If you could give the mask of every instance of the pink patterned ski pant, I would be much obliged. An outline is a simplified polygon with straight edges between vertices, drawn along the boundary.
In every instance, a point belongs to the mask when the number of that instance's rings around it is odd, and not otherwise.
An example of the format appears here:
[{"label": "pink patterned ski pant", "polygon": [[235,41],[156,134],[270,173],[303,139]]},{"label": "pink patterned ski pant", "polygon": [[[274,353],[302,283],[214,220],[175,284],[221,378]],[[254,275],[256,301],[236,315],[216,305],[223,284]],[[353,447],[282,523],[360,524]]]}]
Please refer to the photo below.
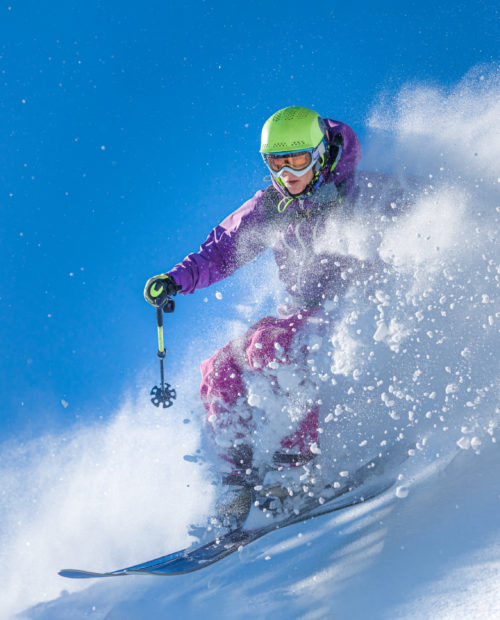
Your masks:
[{"label": "pink patterned ski pant", "polygon": [[[208,424],[216,436],[218,429],[234,425],[234,439],[241,439],[245,437],[245,431],[250,425],[247,415],[240,415],[241,408],[237,403],[241,403],[246,395],[246,389],[241,373],[249,371],[259,373],[270,363],[286,364],[291,362],[290,357],[293,338],[311,315],[312,310],[286,318],[264,317],[251,327],[245,334],[216,351],[213,356],[201,364],[202,381],[201,388],[201,398],[207,412]],[[310,445],[318,439],[318,411],[316,406],[311,406],[311,410],[305,414],[295,431],[281,440],[281,449],[287,453],[310,456]]]}]

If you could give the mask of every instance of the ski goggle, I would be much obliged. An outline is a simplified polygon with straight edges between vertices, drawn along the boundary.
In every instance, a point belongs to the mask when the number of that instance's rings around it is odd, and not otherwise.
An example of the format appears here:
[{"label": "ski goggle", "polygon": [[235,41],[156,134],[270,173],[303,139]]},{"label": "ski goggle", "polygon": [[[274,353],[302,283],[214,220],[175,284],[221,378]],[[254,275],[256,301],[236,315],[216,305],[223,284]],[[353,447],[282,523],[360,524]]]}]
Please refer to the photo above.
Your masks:
[{"label": "ski goggle", "polygon": [[283,172],[287,171],[298,177],[305,175],[316,163],[325,152],[326,148],[323,139],[318,146],[300,151],[285,153],[263,153],[262,155],[265,163],[274,177],[279,178]]}]

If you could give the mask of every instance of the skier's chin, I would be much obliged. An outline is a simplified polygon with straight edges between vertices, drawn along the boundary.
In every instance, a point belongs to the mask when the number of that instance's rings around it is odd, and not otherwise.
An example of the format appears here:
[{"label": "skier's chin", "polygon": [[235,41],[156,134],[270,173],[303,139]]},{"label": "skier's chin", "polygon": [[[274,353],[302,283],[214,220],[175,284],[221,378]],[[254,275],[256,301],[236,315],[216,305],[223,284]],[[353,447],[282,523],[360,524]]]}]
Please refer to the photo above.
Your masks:
[{"label": "skier's chin", "polygon": [[296,195],[300,194],[303,190],[302,186],[301,188],[302,183],[298,182],[285,182],[285,186],[291,195]]}]

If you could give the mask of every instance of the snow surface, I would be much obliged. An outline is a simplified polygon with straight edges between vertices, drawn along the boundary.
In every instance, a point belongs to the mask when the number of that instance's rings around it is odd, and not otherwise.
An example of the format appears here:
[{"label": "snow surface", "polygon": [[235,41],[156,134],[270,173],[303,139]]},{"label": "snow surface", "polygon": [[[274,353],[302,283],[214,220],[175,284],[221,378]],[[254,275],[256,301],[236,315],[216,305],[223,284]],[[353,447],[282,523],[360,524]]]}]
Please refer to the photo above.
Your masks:
[{"label": "snow surface", "polygon": [[[335,320],[326,332],[311,327],[304,342],[309,348],[311,375],[300,396],[320,403],[322,431],[316,451],[325,473],[340,476],[390,443],[403,441],[412,447],[393,494],[336,515],[325,516],[269,535],[205,571],[182,577],[129,577],[90,584],[65,580],[56,575],[59,568],[117,569],[189,546],[188,525],[202,520],[213,510],[216,494],[210,465],[197,457],[205,447],[198,413],[196,359],[186,360],[193,372],[174,383],[182,387],[174,416],[150,408],[145,393],[124,404],[111,421],[55,437],[42,437],[28,445],[2,446],[0,537],[2,594],[0,617],[128,619],[176,617],[287,618],[500,618],[500,491],[498,479],[500,456],[495,436],[498,423],[498,291],[499,135],[499,81],[497,72],[479,67],[450,92],[418,86],[407,87],[395,102],[378,106],[369,122],[374,134],[364,166],[369,170],[382,163],[395,173],[408,169],[426,179],[410,214],[393,218],[361,217],[341,230],[334,224],[320,243],[336,252],[377,258],[381,267],[367,297],[356,284],[335,311]],[[263,434],[262,459],[282,430],[296,422],[297,408],[276,400],[261,379],[249,377],[249,407],[277,413]],[[229,310],[231,333],[239,333],[257,310],[252,291]],[[275,291],[274,266],[265,259],[250,268]],[[295,379],[278,365],[265,370],[293,392]],[[387,135],[395,148],[377,153],[377,143],[388,145]]]},{"label": "snow surface", "polygon": [[372,503],[339,516],[328,516],[269,535],[235,555],[203,571],[182,577],[130,577],[97,583],[78,593],[65,592],[54,602],[39,605],[21,617],[57,620],[86,617],[132,619],[176,617],[189,618],[348,618],[496,618],[500,612],[498,585],[500,574],[500,526],[497,518],[500,502],[497,474],[500,459],[496,448],[478,457],[470,452],[461,454],[447,469],[393,505]]}]

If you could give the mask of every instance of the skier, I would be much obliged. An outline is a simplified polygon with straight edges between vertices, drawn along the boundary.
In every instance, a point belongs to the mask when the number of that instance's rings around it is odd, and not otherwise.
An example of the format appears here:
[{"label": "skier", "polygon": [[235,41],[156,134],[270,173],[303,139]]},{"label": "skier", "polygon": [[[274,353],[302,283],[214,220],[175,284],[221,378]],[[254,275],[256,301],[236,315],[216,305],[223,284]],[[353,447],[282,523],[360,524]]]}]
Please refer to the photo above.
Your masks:
[{"label": "skier", "polygon": [[[361,156],[361,147],[355,132],[344,123],[323,118],[313,110],[303,107],[291,106],[278,111],[267,120],[262,129],[260,153],[271,174],[272,184],[257,193],[212,230],[198,252],[192,253],[168,272],[150,278],[145,285],[144,298],[155,307],[165,307],[171,297],[179,293],[186,295],[226,278],[266,249],[272,246],[280,278],[288,292],[287,305],[279,308],[279,317],[264,317],[238,339],[227,344],[201,365],[201,397],[207,412],[207,424],[225,459],[233,464],[233,476],[239,479],[252,468],[252,436],[256,430],[248,402],[244,377],[246,373],[261,373],[270,366],[305,363],[304,354],[294,348],[294,342],[313,317],[324,317],[324,301],[343,296],[353,277],[370,267],[353,258],[323,253],[314,246],[329,217],[345,218],[357,192],[354,173]],[[318,438],[318,406],[307,405],[293,431],[282,438],[279,449],[274,455],[274,463],[291,466],[308,462]]]}]

